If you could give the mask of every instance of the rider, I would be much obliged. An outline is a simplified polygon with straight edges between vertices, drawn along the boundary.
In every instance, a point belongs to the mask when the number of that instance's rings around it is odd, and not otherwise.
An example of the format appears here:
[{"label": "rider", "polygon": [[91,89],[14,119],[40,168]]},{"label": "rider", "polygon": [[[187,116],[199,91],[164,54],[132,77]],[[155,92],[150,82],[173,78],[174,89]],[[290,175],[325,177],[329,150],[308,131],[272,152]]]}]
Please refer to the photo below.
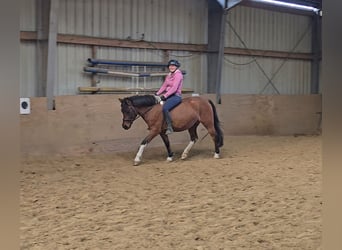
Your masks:
[{"label": "rider", "polygon": [[163,107],[162,107],[164,118],[167,124],[166,134],[169,134],[173,132],[172,121],[170,116],[169,111],[180,103],[182,100],[181,93],[182,95],[183,76],[182,72],[179,68],[181,64],[177,60],[171,59],[168,63],[169,72],[165,79],[165,80],[160,88],[156,93],[156,95],[160,96],[161,100],[164,101]]}]

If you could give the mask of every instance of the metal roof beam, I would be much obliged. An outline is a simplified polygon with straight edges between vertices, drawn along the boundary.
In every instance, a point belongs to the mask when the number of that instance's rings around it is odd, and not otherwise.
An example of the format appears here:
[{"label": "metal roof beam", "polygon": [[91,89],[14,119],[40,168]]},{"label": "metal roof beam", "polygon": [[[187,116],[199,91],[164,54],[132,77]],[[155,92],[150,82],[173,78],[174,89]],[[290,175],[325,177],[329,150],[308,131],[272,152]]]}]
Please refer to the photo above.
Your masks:
[{"label": "metal roof beam", "polygon": [[228,10],[234,7],[242,2],[244,0],[225,0],[225,7],[223,7],[227,10]]}]

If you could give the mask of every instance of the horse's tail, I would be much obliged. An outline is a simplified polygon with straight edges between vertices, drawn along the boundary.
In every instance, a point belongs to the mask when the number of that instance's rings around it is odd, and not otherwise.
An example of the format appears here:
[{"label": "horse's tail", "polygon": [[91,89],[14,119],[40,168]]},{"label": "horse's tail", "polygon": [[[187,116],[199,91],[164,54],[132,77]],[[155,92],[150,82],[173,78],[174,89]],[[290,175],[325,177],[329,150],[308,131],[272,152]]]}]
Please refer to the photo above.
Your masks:
[{"label": "horse's tail", "polygon": [[220,122],[217,113],[216,108],[214,104],[210,99],[209,102],[213,110],[214,125],[216,132],[216,141],[219,147],[222,147],[224,143],[224,139],[222,129],[221,131]]}]

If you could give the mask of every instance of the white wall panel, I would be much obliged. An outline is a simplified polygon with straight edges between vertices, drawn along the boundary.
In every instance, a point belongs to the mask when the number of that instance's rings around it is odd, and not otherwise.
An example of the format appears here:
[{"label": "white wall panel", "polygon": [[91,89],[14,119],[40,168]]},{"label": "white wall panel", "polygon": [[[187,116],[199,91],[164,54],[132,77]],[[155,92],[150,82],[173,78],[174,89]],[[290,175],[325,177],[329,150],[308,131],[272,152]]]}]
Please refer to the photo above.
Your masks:
[{"label": "white wall panel", "polygon": [[36,26],[36,18],[37,14],[36,9],[36,0],[22,0],[24,1],[20,1],[20,28],[21,30],[30,31],[36,31],[37,27]]},{"label": "white wall panel", "polygon": [[[207,0],[60,0],[58,19],[58,32],[64,34],[72,34],[96,37],[164,42],[207,44]],[[311,30],[309,17],[241,6],[237,6],[228,12],[226,26],[225,47],[245,48],[239,38],[240,37],[248,48],[261,50],[292,51],[298,42],[295,52],[311,52]],[[263,89],[263,95],[276,93],[270,84],[264,89],[267,79],[255,62],[245,65],[253,57],[226,55],[223,63],[221,93],[246,93],[259,94]],[[90,86],[90,75],[83,72],[87,58],[91,57],[91,46],[58,44],[58,63],[57,86],[55,86],[55,95],[72,95],[77,94],[77,88],[81,86]],[[294,60],[287,60],[272,81],[281,94],[310,94],[310,74],[311,66],[310,61]],[[184,83],[184,88],[192,88],[196,92],[205,93],[207,86],[207,57],[205,53],[194,53],[183,51],[169,51],[171,57],[179,60],[182,64],[182,69],[187,71]],[[36,96],[37,71],[35,67],[36,53],[36,43],[21,42],[21,96]],[[161,50],[116,48],[97,46],[97,59],[163,62],[165,56]],[[163,79],[159,77],[142,79],[123,78],[101,75],[99,86],[122,87],[159,87]],[[25,0],[22,5],[21,14],[21,31],[36,31],[36,0]],[[262,68],[269,77],[275,74],[284,59],[261,58],[257,59]],[[238,36],[234,34],[233,29],[237,32]]]},{"label": "white wall panel", "polygon": [[37,96],[37,79],[36,48],[36,44],[34,43],[29,43],[25,42],[20,44],[20,70],[19,68],[20,76],[20,97],[32,97]]},{"label": "white wall panel", "polygon": [[[241,6],[237,6],[228,12],[226,20],[226,28],[225,47],[231,47],[244,48],[243,44],[238,37],[240,37],[245,44],[250,49],[272,50],[281,51],[292,51],[296,46],[295,52],[311,52],[311,22],[310,17],[266,10]],[[238,35],[237,36],[234,32],[234,29]],[[297,47],[296,44],[300,41]]]},{"label": "white wall panel", "polygon": [[175,0],[171,1],[163,0],[73,0],[61,0],[59,12],[59,33],[84,35],[122,39],[128,39],[138,40],[143,39],[147,41],[169,42],[192,43],[206,43],[206,19],[207,13],[205,0]]},{"label": "white wall panel", "polygon": [[[61,0],[59,18],[59,33],[72,34],[121,39],[141,40],[157,42],[202,43],[206,43],[206,18],[207,14],[206,1],[189,0],[185,1],[177,0],[170,1],[162,0],[83,0]],[[91,57],[90,47],[65,45],[59,45],[59,67],[58,80],[59,86],[55,86],[55,93],[60,94],[74,94],[78,86],[90,86],[90,74],[82,72],[87,58]],[[192,88],[199,92],[203,92],[206,88],[206,70],[203,65],[206,61],[206,54],[193,54],[186,52],[176,52],[170,51],[170,56],[181,61],[184,68],[187,72],[184,84],[186,88]],[[159,50],[112,48],[98,46],[97,51],[97,58],[113,60],[140,61],[163,62],[165,54]],[[99,75],[99,86],[105,87],[134,88],[138,87],[155,88],[159,87],[163,81],[162,77],[137,78],[118,77]],[[125,68],[114,68],[118,70],[130,70],[135,71],[144,69],[135,67]]]},{"label": "white wall panel", "polygon": [[[288,60],[284,63],[283,59],[260,58],[255,58],[262,69],[262,71],[254,60],[250,57],[246,56],[227,56],[226,54],[223,64],[224,69],[222,73],[222,78],[221,89],[222,93],[259,94],[277,94],[278,92],[281,94],[310,94],[310,90],[311,74],[310,76],[311,63],[307,61],[293,60]],[[272,84],[268,84],[270,78],[271,79]]]},{"label": "white wall panel", "polygon": [[[226,26],[225,47],[229,47],[290,52],[305,52],[309,53],[311,50],[311,26],[309,17],[280,12],[274,12],[267,10],[238,6],[227,13]],[[225,55],[225,59],[223,64],[221,89],[223,93],[240,93],[257,94],[262,92],[262,94],[278,94],[277,89],[282,94],[310,94],[310,78],[311,65],[309,61],[269,58]],[[268,81],[267,77],[271,78],[274,76],[273,82],[277,90],[276,91],[270,83],[264,88]],[[254,60],[256,59],[260,67],[254,62],[246,65],[246,63]]]},{"label": "white wall panel", "polygon": [[57,78],[57,85],[53,87],[55,95],[73,95],[78,94],[78,87],[85,86],[91,86],[91,81],[89,77],[83,73],[83,66],[85,66],[86,59],[90,57],[90,51],[88,47],[80,46],[59,44],[58,48],[58,62],[57,71],[58,69]]}]

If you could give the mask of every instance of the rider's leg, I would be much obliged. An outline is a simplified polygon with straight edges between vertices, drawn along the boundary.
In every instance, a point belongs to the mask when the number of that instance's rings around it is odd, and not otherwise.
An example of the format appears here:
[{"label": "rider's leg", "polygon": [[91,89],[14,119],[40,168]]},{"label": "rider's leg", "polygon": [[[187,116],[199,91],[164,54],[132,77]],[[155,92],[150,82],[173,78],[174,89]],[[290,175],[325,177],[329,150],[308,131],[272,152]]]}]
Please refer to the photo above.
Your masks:
[{"label": "rider's leg", "polygon": [[176,95],[173,95],[167,99],[163,105],[163,112],[164,118],[167,124],[167,129],[166,134],[169,134],[173,132],[172,124],[172,120],[169,111],[176,106],[181,102],[181,97]]},{"label": "rider's leg", "polygon": [[172,118],[171,120],[170,114],[168,110],[164,110],[163,112],[164,118],[167,124],[167,127],[166,134],[170,134],[173,133],[172,122]]}]

